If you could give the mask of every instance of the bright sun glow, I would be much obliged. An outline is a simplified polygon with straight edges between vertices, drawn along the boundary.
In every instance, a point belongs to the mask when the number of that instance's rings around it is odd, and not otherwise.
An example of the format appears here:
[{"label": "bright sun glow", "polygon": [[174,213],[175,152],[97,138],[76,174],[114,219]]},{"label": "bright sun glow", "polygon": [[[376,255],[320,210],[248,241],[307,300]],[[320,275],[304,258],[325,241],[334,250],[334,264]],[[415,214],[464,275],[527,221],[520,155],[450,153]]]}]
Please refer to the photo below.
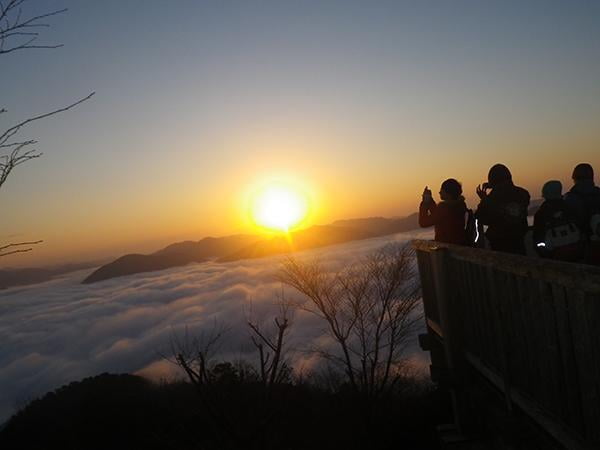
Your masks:
[{"label": "bright sun glow", "polygon": [[253,220],[257,225],[268,229],[280,231],[289,231],[299,225],[307,216],[309,207],[307,198],[301,191],[291,186],[282,184],[270,184],[257,193],[252,203],[252,210],[251,212]]}]

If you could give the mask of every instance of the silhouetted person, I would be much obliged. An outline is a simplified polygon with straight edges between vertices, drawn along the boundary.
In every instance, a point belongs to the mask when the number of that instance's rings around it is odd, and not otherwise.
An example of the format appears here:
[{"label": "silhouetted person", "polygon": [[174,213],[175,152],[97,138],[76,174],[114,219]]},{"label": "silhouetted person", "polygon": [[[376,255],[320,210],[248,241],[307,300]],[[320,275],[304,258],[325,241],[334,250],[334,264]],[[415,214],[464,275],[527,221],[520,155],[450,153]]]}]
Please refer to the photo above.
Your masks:
[{"label": "silhouetted person", "polygon": [[594,172],[592,166],[586,163],[582,163],[575,167],[572,175],[574,185],[566,195],[565,200],[575,213],[581,230],[585,237],[586,245],[586,249],[585,262],[596,265],[600,265],[600,188],[594,185]]},{"label": "silhouetted person", "polygon": [[438,204],[434,201],[430,190],[426,186],[423,193],[423,198],[419,210],[419,226],[426,227],[434,226],[435,234],[435,240],[441,242],[462,245],[466,245],[465,220],[467,209],[462,192],[462,186],[456,179],[448,179],[442,183],[440,193],[441,202]]},{"label": "silhouetted person", "polygon": [[492,250],[525,255],[524,237],[528,230],[527,216],[530,197],[528,191],[513,184],[511,173],[507,167],[501,164],[495,164],[488,173],[488,182],[477,187],[477,193],[481,200],[475,215],[481,223],[488,226],[486,235]]},{"label": "silhouetted person", "polygon": [[581,260],[583,256],[583,237],[578,224],[577,217],[562,196],[562,185],[560,181],[552,180],[544,184],[542,191],[542,196],[545,200],[540,206],[534,217],[533,240],[536,251],[541,257],[573,262]]}]

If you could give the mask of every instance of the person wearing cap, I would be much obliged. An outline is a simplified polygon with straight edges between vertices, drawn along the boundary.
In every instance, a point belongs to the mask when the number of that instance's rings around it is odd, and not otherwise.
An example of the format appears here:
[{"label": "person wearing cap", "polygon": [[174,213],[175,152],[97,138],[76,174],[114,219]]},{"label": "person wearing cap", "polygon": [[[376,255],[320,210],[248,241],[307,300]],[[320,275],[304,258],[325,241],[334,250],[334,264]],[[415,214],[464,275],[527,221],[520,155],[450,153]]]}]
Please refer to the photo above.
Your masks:
[{"label": "person wearing cap", "polygon": [[552,180],[545,183],[542,189],[542,195],[544,201],[534,215],[533,234],[533,240],[536,251],[541,257],[573,262],[581,260],[583,256],[583,246],[582,237],[575,214],[563,198],[562,193],[562,183],[557,180]]},{"label": "person wearing cap", "polygon": [[526,254],[524,238],[528,230],[527,218],[530,196],[527,190],[513,184],[511,171],[503,164],[496,164],[489,170],[487,183],[478,186],[476,192],[480,198],[480,202],[475,214],[480,223],[487,226],[486,236],[492,250],[524,255]]},{"label": "person wearing cap", "polygon": [[586,256],[585,261],[591,264],[600,265],[600,220],[600,188],[594,184],[594,171],[592,166],[587,163],[580,163],[574,169],[572,175],[574,185],[565,196],[565,200],[575,213],[580,228],[586,239]]},{"label": "person wearing cap", "polygon": [[464,198],[462,195],[462,186],[456,179],[448,179],[443,182],[439,193],[441,201],[439,204],[435,202],[429,189],[425,187],[419,209],[419,225],[424,228],[434,226],[435,234],[435,240],[441,242],[460,245],[466,245],[465,220],[467,209]]}]

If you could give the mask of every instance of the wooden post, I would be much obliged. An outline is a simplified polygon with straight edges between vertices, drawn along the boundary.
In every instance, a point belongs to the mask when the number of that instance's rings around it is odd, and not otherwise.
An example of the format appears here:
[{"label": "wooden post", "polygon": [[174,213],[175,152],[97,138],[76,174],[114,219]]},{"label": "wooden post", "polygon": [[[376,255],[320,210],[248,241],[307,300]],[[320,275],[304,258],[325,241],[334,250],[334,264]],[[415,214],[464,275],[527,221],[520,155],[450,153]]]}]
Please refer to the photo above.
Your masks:
[{"label": "wooden post", "polygon": [[455,308],[459,305],[452,304],[451,286],[448,279],[447,264],[447,250],[440,248],[432,250],[431,259],[434,285],[438,309],[443,336],[443,342],[447,371],[452,381],[450,391],[452,402],[456,430],[460,435],[465,435],[470,421],[465,399],[459,381],[464,375],[464,358],[460,343],[460,335],[456,320]]},{"label": "wooden post", "polygon": [[[494,314],[493,328],[494,326],[494,337],[498,346],[503,384],[503,392],[507,411],[512,414],[511,383],[508,365],[508,352],[511,350],[507,344],[506,329],[509,325],[507,318],[506,306],[507,300],[505,296],[507,295],[505,283],[506,283],[506,275],[499,272],[495,272],[492,268],[488,267],[486,271],[487,275],[488,288],[493,300],[492,311]],[[500,279],[501,274],[503,279]]]}]

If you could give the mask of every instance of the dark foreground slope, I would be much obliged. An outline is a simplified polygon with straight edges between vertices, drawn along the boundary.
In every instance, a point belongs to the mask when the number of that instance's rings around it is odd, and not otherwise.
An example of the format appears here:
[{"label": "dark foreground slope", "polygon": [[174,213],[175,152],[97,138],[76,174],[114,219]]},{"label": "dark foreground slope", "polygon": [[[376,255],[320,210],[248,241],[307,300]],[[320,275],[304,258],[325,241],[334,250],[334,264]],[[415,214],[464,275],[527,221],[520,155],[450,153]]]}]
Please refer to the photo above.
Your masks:
[{"label": "dark foreground slope", "polygon": [[313,384],[286,382],[265,390],[264,385],[251,378],[245,379],[230,365],[225,362],[219,376],[199,392],[191,385],[183,382],[155,385],[138,376],[105,374],[71,383],[32,402],[9,420],[0,432],[0,446],[3,450],[62,449],[136,449],[273,450],[277,449],[300,450],[371,449],[376,450],[406,448],[416,450],[437,448],[433,425],[449,421],[448,403],[445,396],[431,386],[424,386],[408,380],[405,388],[372,404],[372,414],[369,420],[365,420],[365,406],[360,398],[343,390],[333,392]]},{"label": "dark foreground slope", "polygon": [[221,262],[226,262],[244,259],[256,258],[325,246],[412,230],[418,227],[418,219],[416,213],[404,218],[372,218],[338,221],[331,225],[311,227],[284,235],[267,238],[249,235],[241,235],[218,238],[206,238],[199,241],[187,241],[170,245],[154,253],[146,255],[136,254],[125,255],[112,262],[101,267],[88,276],[83,282],[87,284],[116,277],[186,265],[192,262],[202,262],[208,259],[216,259]]}]

